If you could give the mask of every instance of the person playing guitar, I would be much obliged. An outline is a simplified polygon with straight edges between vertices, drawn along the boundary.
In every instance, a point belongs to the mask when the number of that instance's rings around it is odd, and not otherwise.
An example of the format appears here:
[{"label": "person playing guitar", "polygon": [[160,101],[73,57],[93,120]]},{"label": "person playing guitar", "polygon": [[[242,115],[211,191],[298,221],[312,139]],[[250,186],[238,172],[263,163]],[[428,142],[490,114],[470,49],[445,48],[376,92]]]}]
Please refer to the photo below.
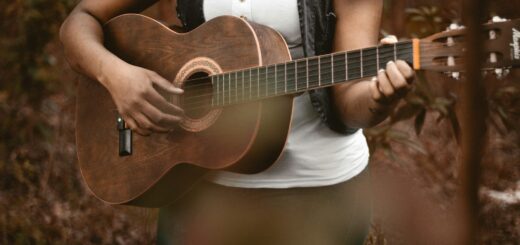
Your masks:
[{"label": "person playing guitar", "polygon": [[[223,171],[212,171],[183,197],[169,206],[161,208],[159,216],[157,244],[168,244],[363,244],[370,224],[370,207],[368,195],[368,147],[361,129],[374,126],[384,120],[399,101],[413,87],[414,70],[403,60],[387,63],[373,79],[341,84],[299,95],[295,98],[292,124],[284,150],[276,163],[265,171],[255,174],[241,174]],[[110,93],[120,114],[131,130],[143,135],[166,133],[182,120],[184,112],[182,106],[167,102],[156,89],[160,88],[176,96],[184,92],[154,71],[127,63],[109,51],[104,45],[103,24],[114,17],[125,13],[139,12],[152,5],[156,0],[81,0],[63,24],[60,34],[67,58],[73,69],[90,78],[99,81]],[[206,21],[222,15],[233,15],[249,21],[268,26],[281,33],[288,45],[293,59],[339,51],[358,49],[377,44],[383,5],[383,0],[177,0],[178,14],[185,28],[190,31]],[[393,43],[395,38],[385,38],[382,43]]]}]

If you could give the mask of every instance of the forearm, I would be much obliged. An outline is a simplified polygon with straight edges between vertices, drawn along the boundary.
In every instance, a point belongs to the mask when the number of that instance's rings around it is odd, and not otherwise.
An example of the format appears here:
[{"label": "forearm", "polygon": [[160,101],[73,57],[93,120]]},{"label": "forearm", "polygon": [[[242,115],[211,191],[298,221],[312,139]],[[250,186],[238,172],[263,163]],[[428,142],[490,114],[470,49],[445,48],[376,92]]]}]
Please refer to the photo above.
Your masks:
[{"label": "forearm", "polygon": [[66,56],[73,69],[91,78],[100,81],[104,86],[109,86],[108,82],[106,78],[108,72],[113,71],[124,66],[128,66],[128,64],[113,54],[104,47],[102,26],[105,22],[114,17],[124,13],[139,12],[152,5],[157,0],[82,0],[75,8],[69,16],[64,22],[60,30],[60,38],[63,44]]},{"label": "forearm", "polygon": [[[380,84],[385,90],[385,95],[389,95],[389,98],[393,98],[394,90],[389,81],[392,81],[399,85],[394,88],[401,90],[404,81],[395,64],[389,64],[390,69],[391,79],[387,79],[387,75],[388,69],[379,73],[377,82],[369,80],[354,81],[349,83],[339,85],[332,87],[332,94],[336,112],[346,125],[350,127],[363,128],[375,126],[386,118],[395,106],[397,101],[387,100],[383,100],[381,94],[378,89]],[[377,45],[378,43],[381,18],[383,5],[383,1],[379,0],[335,0],[334,4],[337,20],[334,42],[334,51],[338,51],[355,50]],[[399,66],[401,70],[406,70],[401,63]],[[378,81],[380,77],[383,81]]]},{"label": "forearm", "polygon": [[[378,44],[378,36],[382,4],[378,1],[336,0],[336,11],[338,15],[338,20],[334,44],[334,51],[339,51],[354,50],[364,48]],[[370,93],[370,81],[360,80],[340,85],[333,87],[332,93],[337,112],[344,123],[350,127],[363,128],[374,126],[386,118],[387,112],[374,113],[369,109],[375,106]],[[364,25],[363,29],[359,28]]]},{"label": "forearm", "polygon": [[371,95],[370,88],[370,81],[364,80],[362,81],[354,82],[347,87],[333,89],[332,93],[335,100],[337,111],[344,123],[350,127],[359,128],[366,128],[374,126],[378,124],[388,117],[389,114],[395,106],[395,104],[383,106],[374,101]]},{"label": "forearm", "polygon": [[[66,20],[63,24],[60,30],[60,38],[64,47],[66,57],[73,69],[80,73],[104,83],[105,79],[103,79],[107,71],[105,69],[109,68],[114,69],[119,65],[126,64],[120,59],[105,48],[103,44],[103,32],[101,24],[95,17],[84,11],[79,10],[75,10]],[[107,83],[102,85],[108,86]]]}]

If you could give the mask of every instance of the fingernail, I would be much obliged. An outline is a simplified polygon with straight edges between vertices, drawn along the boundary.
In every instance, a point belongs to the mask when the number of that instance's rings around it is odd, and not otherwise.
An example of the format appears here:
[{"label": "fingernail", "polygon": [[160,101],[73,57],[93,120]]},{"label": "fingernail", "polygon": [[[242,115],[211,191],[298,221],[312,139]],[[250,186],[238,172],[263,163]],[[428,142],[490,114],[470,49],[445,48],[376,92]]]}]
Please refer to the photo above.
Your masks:
[{"label": "fingernail", "polygon": [[377,72],[380,73],[385,72],[385,69],[381,69]]},{"label": "fingernail", "polygon": [[377,78],[376,77],[372,77],[371,81],[374,82],[378,81],[377,80]]},{"label": "fingernail", "polygon": [[387,64],[387,65],[392,64],[395,62],[393,61],[389,61]]}]

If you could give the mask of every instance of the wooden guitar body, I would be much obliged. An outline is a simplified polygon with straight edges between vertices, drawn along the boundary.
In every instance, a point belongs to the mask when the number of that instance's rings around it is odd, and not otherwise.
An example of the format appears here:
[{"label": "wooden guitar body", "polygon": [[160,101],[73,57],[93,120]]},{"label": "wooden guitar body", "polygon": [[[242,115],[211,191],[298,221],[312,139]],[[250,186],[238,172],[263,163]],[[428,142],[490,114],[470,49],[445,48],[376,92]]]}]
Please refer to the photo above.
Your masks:
[{"label": "wooden guitar body", "polygon": [[[181,126],[168,133],[148,136],[132,135],[132,155],[120,156],[118,152],[119,133],[116,126],[117,109],[109,93],[99,82],[81,78],[78,87],[76,124],[76,135],[80,168],[87,185],[96,197],[110,204],[123,204],[153,207],[164,206],[176,200],[201,178],[209,170],[223,169],[243,173],[255,173],[266,169],[276,160],[283,149],[290,125],[292,106],[292,96],[283,96],[251,103],[213,109],[200,115],[189,116]],[[278,33],[266,27],[250,23],[238,18],[226,16],[217,18],[206,23],[189,33],[177,33],[154,20],[137,14],[126,14],[113,19],[104,26],[106,47],[128,63],[155,71],[165,78],[184,87],[183,82],[201,74],[212,74],[283,62],[291,60],[286,43]]]},{"label": "wooden guitar body", "polygon": [[[280,34],[267,27],[251,23],[239,18],[226,16],[216,18],[187,33],[176,33],[153,19],[135,14],[125,14],[110,20],[105,26],[104,31],[107,48],[126,62],[152,70],[184,89],[183,96],[164,96],[185,109],[187,115],[173,132],[148,136],[133,135],[118,122],[118,111],[109,93],[99,82],[81,78],[78,86],[76,132],[79,162],[84,179],[95,196],[108,203],[158,207],[172,203],[211,170],[227,170],[242,173],[258,173],[275,162],[283,149],[290,126],[293,95],[303,92],[376,76],[380,68],[390,61],[403,60],[412,65],[415,70],[428,70],[447,73],[457,78],[464,69],[465,30],[459,29],[442,32],[422,40],[414,39],[393,44],[332,53],[292,61],[286,44]],[[506,74],[509,69],[520,67],[520,19],[485,24],[483,28],[490,34],[482,52],[490,56],[483,64],[483,69],[498,74]]]}]

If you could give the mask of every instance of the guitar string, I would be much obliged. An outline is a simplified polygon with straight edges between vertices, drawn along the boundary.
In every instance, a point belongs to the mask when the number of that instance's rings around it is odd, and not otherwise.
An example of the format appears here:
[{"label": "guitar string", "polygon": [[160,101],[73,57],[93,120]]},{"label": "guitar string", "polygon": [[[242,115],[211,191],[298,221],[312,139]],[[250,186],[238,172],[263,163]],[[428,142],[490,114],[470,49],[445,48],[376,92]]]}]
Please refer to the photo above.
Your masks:
[{"label": "guitar string", "polygon": [[[231,74],[243,72],[250,70],[254,70],[259,71],[268,67],[272,68],[277,65],[283,65],[284,63],[279,64],[264,66],[252,68],[247,68],[243,70],[239,70],[227,72],[206,77],[191,79],[186,80],[185,82],[191,82],[200,80],[209,79],[216,76],[227,76]],[[301,59],[299,60],[292,61],[285,63],[292,65],[298,62],[304,62],[306,59]],[[389,54],[393,54],[394,50],[388,50],[388,52],[384,51],[379,53],[380,57],[386,53]],[[332,54],[328,54],[319,57],[328,57],[329,60],[331,55],[342,55],[345,53],[336,53]],[[397,54],[398,56],[403,55],[402,50],[408,50],[413,47],[406,47],[400,51],[398,50],[395,51],[401,52]],[[425,65],[438,64],[433,62],[428,62],[422,61],[421,64]],[[368,56],[363,55],[364,58],[372,58],[378,55],[376,52],[376,54],[372,54]],[[421,58],[433,58],[439,56],[434,56],[422,55]],[[197,84],[188,87],[192,88],[200,86],[207,86],[203,84]],[[427,51],[429,49],[424,47],[420,49],[423,51]],[[317,56],[315,57],[309,58],[309,60],[317,60]],[[368,64],[363,63],[363,66],[366,66]],[[350,53],[354,55],[357,53]],[[359,58],[360,57],[354,57]],[[376,50],[371,50],[374,51]]]},{"label": "guitar string", "polygon": [[[262,77],[261,81],[265,81],[264,78],[266,76],[273,79],[267,79],[270,80],[274,79],[279,76],[276,72],[272,72],[272,66],[271,69],[265,69],[264,67],[264,72],[260,71]],[[343,65],[334,64],[334,67],[340,67],[340,69],[335,69],[334,71],[330,71],[328,68],[326,72],[321,72],[321,75],[327,76],[333,73],[331,72],[337,73],[341,72],[342,73],[344,72]],[[364,67],[368,66],[367,71],[374,70],[373,65],[377,63],[378,60],[375,60],[370,58],[367,62],[366,58],[362,65]],[[315,76],[319,76],[317,66],[319,66],[318,64],[314,64],[309,66],[308,67],[310,77]],[[227,79],[229,75],[219,75],[225,79],[222,83],[236,82],[234,81],[243,77],[242,75],[238,76],[241,72],[233,73],[237,74],[236,77],[231,77],[231,79]],[[356,62],[352,65],[349,65],[348,69],[356,71],[354,76],[357,76],[357,73],[362,73],[355,70],[357,69],[361,69],[361,63]],[[380,60],[384,60],[384,62],[379,61],[379,63],[386,63],[386,59],[387,60],[394,60],[392,56],[392,59],[388,59],[389,56],[384,54],[380,54]],[[208,84],[198,84],[185,87],[192,89],[192,91],[197,91],[192,88],[199,87],[208,87]],[[324,62],[320,62],[320,65],[327,66],[333,68],[328,64],[333,63],[327,58]],[[272,83],[278,83],[276,80],[275,82],[262,82],[262,85],[272,87]],[[240,86],[240,89],[245,88],[250,88],[247,86]],[[250,76],[243,76],[247,81]],[[409,52],[405,53],[400,53],[400,55],[409,54]],[[294,75],[294,72],[289,72],[288,74]],[[203,79],[211,79],[209,76]],[[294,71],[296,69],[286,70],[289,71]],[[280,86],[285,83],[279,82]],[[344,63],[345,60],[342,60],[339,62]],[[355,57],[355,59],[360,59],[360,57]],[[258,75],[258,70],[254,73]],[[213,93],[214,95],[219,94],[217,93]],[[241,84],[243,82],[238,82]],[[229,93],[229,90],[226,92]],[[269,71],[266,73],[265,71]],[[233,74],[230,73],[227,74]],[[324,69],[319,69],[322,70]],[[243,72],[246,73],[248,72]],[[284,74],[285,76],[285,71]],[[192,96],[195,97],[197,96]]]},{"label": "guitar string", "polygon": [[[336,74],[340,73],[345,74],[346,70],[345,68],[344,59],[340,62],[344,64],[334,64],[333,68],[340,67],[332,71],[331,61],[327,60],[326,62],[320,62],[320,65],[327,66],[330,68],[326,70],[328,71],[319,72],[317,64],[308,66],[309,70],[308,72],[309,76],[307,77],[316,77],[320,76],[325,77],[332,76],[333,73]],[[191,99],[185,100],[184,106],[190,106],[191,104],[186,103],[186,101],[192,101],[198,97],[204,97],[222,95],[226,95],[230,93],[234,94],[238,91],[243,89],[249,91],[250,88],[255,88],[255,94],[260,86],[248,86],[249,82],[245,83],[240,82],[236,81],[237,85],[239,83],[247,86],[233,86],[234,88],[226,90],[221,92],[215,93],[210,93],[188,97]],[[260,72],[263,80],[267,75],[267,82],[262,82],[260,87],[268,87],[264,90],[276,90],[273,85],[277,85],[276,88],[281,87],[285,87],[285,82],[272,82],[277,77],[274,72],[268,72],[267,74],[264,72]],[[349,72],[349,76],[354,77],[360,77],[361,73],[361,65],[357,65],[358,63],[357,61],[355,65],[351,65],[347,68],[350,70],[356,70],[351,73]],[[363,62],[363,67],[376,65],[377,60],[372,59],[365,62]],[[393,59],[393,56],[381,54],[380,56],[380,60],[383,60],[391,58]],[[222,83],[235,83],[236,78],[228,79],[226,78],[227,81],[222,81]],[[199,89],[197,90],[192,88],[198,85],[187,87],[191,88],[191,92],[196,91],[205,90],[209,89]],[[367,68],[367,74],[377,69],[373,69]],[[292,85],[296,85],[296,83],[301,83],[303,82],[298,82],[291,79],[295,83]],[[298,72],[298,74],[307,73],[306,70],[302,72]],[[294,72],[290,72],[291,76],[295,76]],[[314,83],[322,83],[317,79]],[[208,85],[201,85],[207,87],[211,87]],[[256,77],[254,83],[257,83]],[[402,56],[405,53],[401,53]],[[313,83],[310,79],[311,83]],[[374,61],[376,62],[369,62]]]},{"label": "guitar string", "polygon": [[[194,96],[190,96],[189,99],[184,100],[184,106],[192,106],[193,102],[200,102],[195,99],[198,97],[205,97],[216,96],[225,95],[228,100],[234,100],[231,98],[236,98],[241,97],[245,99],[246,97],[242,92],[238,96],[238,91],[244,90],[248,90],[255,88],[255,93],[258,94],[259,86],[245,86],[249,83],[238,82],[236,78],[230,79],[232,80],[223,81],[223,83],[235,83],[236,86],[229,86],[230,89],[220,92],[216,93],[212,92],[205,94]],[[326,77],[330,77],[331,83],[323,82],[324,85],[332,85],[332,75],[337,76],[338,73],[343,75],[346,71],[343,64],[339,65],[335,63],[333,67],[341,67],[332,71],[332,66],[328,65],[333,62],[327,59],[327,62],[321,62],[319,63],[329,67],[328,71],[320,72],[319,73],[318,69],[311,69],[312,67],[316,68],[316,66],[308,66],[311,67],[308,73],[309,73],[309,77],[320,77],[318,76]],[[268,77],[267,82],[262,82],[261,90],[264,91],[263,86],[268,94],[278,95],[283,93],[277,93],[278,88],[284,88],[279,91],[285,91],[286,82],[272,82],[278,77],[272,72],[267,73],[262,73],[262,79],[266,76]],[[367,72],[367,76],[361,76],[360,66],[350,66],[349,70],[354,69],[356,71],[348,75],[357,79],[360,78],[368,77],[377,75],[377,70],[373,68],[374,62],[366,62],[368,63],[363,63],[363,67],[368,66]],[[321,80],[314,80],[311,78],[310,84],[321,84]],[[295,87],[297,83],[303,83],[290,79],[295,84],[290,84],[290,87]],[[313,88],[313,86],[308,87],[305,80],[305,86],[303,86],[305,91],[309,88]],[[287,89],[292,93],[300,90]],[[294,72],[290,72],[291,76],[294,76]],[[227,99],[223,96],[223,101]],[[248,100],[253,97],[249,96]],[[341,81],[337,83],[341,83],[345,81]],[[233,96],[229,96],[230,93]],[[266,97],[264,95],[260,97]],[[276,85],[276,87],[271,85]],[[253,94],[251,90],[251,95]],[[240,84],[241,86],[237,86]]]},{"label": "guitar string", "polygon": [[[346,71],[344,61],[340,61],[340,65],[336,63],[331,67],[331,61],[326,62],[320,62],[322,67],[328,67],[328,69],[312,69],[319,67],[315,66],[310,66],[308,71],[310,80],[310,83],[321,83],[321,81],[312,79],[316,77],[329,77],[332,81],[332,74],[335,77],[346,77],[345,73]],[[262,82],[262,87],[267,86],[277,91],[279,87],[285,89],[286,81],[289,81],[289,87],[294,87],[297,82],[294,78],[295,69],[292,69],[291,72],[285,72],[280,74],[276,74],[271,72],[267,74],[262,73],[262,77],[268,76],[267,82]],[[194,96],[190,96],[191,99],[203,96],[225,94],[230,92],[236,92],[236,90],[248,90],[251,88],[258,88],[258,86],[249,86],[249,75],[246,79],[248,82],[244,83],[240,81],[242,77],[239,75],[238,80],[234,78],[230,80],[224,81],[221,83],[235,83],[235,79],[241,86],[232,86],[235,88],[221,92]],[[349,70],[355,70],[351,74],[349,71],[349,76],[354,77],[358,77],[361,75],[360,66],[354,65],[355,66],[349,65]],[[374,62],[364,62],[362,67],[371,66],[372,68],[368,68],[366,74],[373,74],[374,71],[377,72],[377,68],[373,69]],[[291,78],[284,82],[272,81],[282,76]],[[205,89],[192,89],[193,87],[189,86],[192,92],[203,90]],[[302,72],[298,72],[298,74],[307,73],[306,70]],[[251,83],[256,83],[256,79]],[[387,62],[379,62],[380,64]],[[206,87],[210,87],[207,84]]]},{"label": "guitar string", "polygon": [[[380,53],[379,56],[379,60],[377,58],[377,55],[364,56],[363,61],[363,67],[368,66],[372,66],[378,62],[380,63],[386,63],[386,61],[384,62],[379,61],[380,60],[393,60],[393,52],[388,52],[386,53]],[[237,71],[219,74],[202,78],[199,78],[185,81],[190,82],[200,80],[209,80],[218,76],[223,77],[226,81],[230,81],[227,77],[231,74],[250,73],[245,70],[241,71]],[[319,66],[324,65],[328,66],[328,64],[333,63],[329,60],[331,59],[327,59],[319,64],[310,65],[302,69],[310,69],[309,73],[316,71],[317,73]],[[251,68],[257,71],[253,72],[256,74],[262,73],[262,79],[265,77],[266,73],[261,71],[261,69],[266,70],[266,67],[273,69],[275,65],[271,66],[267,66],[262,68]],[[348,65],[349,70],[358,68],[359,70],[361,66],[361,61],[350,63],[348,63],[353,65]],[[193,90],[194,92],[193,88],[198,87],[207,87],[207,84],[196,84],[185,86]],[[272,76],[278,72],[267,72],[267,76]],[[411,52],[402,52],[398,55],[406,55],[411,54]],[[344,65],[335,64],[334,67],[344,67]],[[333,72],[344,71],[343,69],[337,69]],[[361,60],[361,57],[351,57],[355,59]],[[338,62],[345,62],[344,59]],[[321,73],[324,74],[331,74],[329,73]],[[291,66],[296,63],[292,63]],[[376,57],[376,59],[373,58]]]},{"label": "guitar string", "polygon": [[[235,86],[221,93],[209,93],[205,95],[200,95],[197,97],[210,97],[224,95],[222,101],[223,101],[222,105],[228,105],[237,104],[237,102],[244,102],[286,94],[287,93],[272,93],[278,90],[276,89],[267,87],[276,83],[277,87],[281,87],[285,88],[285,83],[268,82],[273,80],[275,78],[271,76],[264,85],[260,87],[262,93],[261,97],[256,95],[254,97],[250,96],[248,98],[242,93],[238,94],[238,91],[242,90],[248,90],[253,87],[246,86],[242,87]],[[202,100],[187,99],[183,105],[185,108],[196,109],[200,103],[209,104],[209,100]],[[361,73],[362,72],[358,71],[354,73],[349,73],[349,76],[359,79],[373,76],[377,74],[372,74],[365,76],[361,77]],[[316,69],[309,72],[309,77],[315,76],[313,77],[320,76],[315,72],[319,71]],[[343,83],[347,81],[343,81],[336,83],[332,83],[332,76],[330,83],[324,82],[323,85],[325,86]],[[318,87],[314,87],[305,85],[303,91],[312,89]],[[320,75],[324,76],[332,75],[332,71],[328,72],[325,72]],[[297,89],[299,90],[289,90],[293,93],[297,93],[303,90]],[[340,72],[344,74],[342,69],[337,69],[334,73]],[[255,89],[255,94],[258,94],[258,86],[254,86]],[[319,80],[314,82],[314,84],[320,84]],[[306,84],[306,82],[296,82]],[[265,86],[265,95],[263,92]],[[231,102],[227,103],[225,102],[226,100]],[[234,81],[227,81],[230,83]],[[339,66],[343,68],[343,65]],[[353,78],[348,80],[354,80]],[[252,91],[250,95],[253,95]],[[242,98],[239,101],[240,96]],[[191,103],[187,103],[188,100]],[[274,73],[270,73],[271,75]]]},{"label": "guitar string", "polygon": [[[216,74],[211,76],[200,78],[186,80],[185,82],[191,82],[205,79],[220,75],[227,75],[233,73],[238,73],[242,71],[253,70],[265,69],[267,67],[273,67],[277,65],[292,64],[299,62],[305,62],[305,60],[316,60],[320,57],[325,58],[325,57],[330,58],[331,56],[342,55],[347,54],[350,58],[352,54],[360,56],[362,50],[365,52],[373,52],[379,49],[380,51],[379,53],[380,55],[385,53],[392,54],[396,51],[398,56],[399,56],[403,50],[408,50],[413,48],[410,46],[402,47],[404,44],[408,45],[412,43],[409,41],[404,42],[396,43],[396,48],[394,52],[394,45],[383,45],[376,47],[367,48],[365,49],[353,50],[345,52],[340,52],[307,58],[298,59],[298,60],[289,61],[285,63],[276,64],[264,66],[251,68],[247,68],[242,70],[238,70],[226,72],[220,74]],[[368,56],[363,55],[364,59],[365,57],[372,58],[373,56],[377,56],[377,52]],[[425,47],[420,47],[423,52],[429,49]],[[433,43],[424,43],[421,45],[429,45]],[[381,49],[387,49],[386,51],[382,51],[384,53],[381,53]],[[441,44],[436,44],[434,45],[438,46]],[[389,50],[388,48],[393,48]],[[424,55],[420,57],[425,57]]]},{"label": "guitar string", "polygon": [[[266,86],[271,87],[273,83],[280,84],[280,86],[286,82],[277,83],[277,79],[278,75],[277,73],[272,71],[274,65],[269,68],[264,68],[264,73],[259,69],[254,68],[257,76],[261,73],[262,77],[261,81],[262,87]],[[333,73],[341,73],[345,71],[341,65],[334,65],[334,67],[341,67],[332,71],[328,71],[319,73],[318,69],[313,69],[313,67],[316,68],[316,65],[321,66],[319,65],[328,66],[332,63],[329,59],[325,59],[324,62],[320,62],[320,64],[317,64],[306,67],[305,69],[309,69],[309,77],[318,76],[322,75],[325,76],[331,75]],[[229,83],[234,81],[238,78],[242,78],[242,75],[238,76],[238,74],[243,73],[241,74],[248,73],[244,71],[240,72],[241,71],[221,75],[218,76],[223,77],[224,81],[222,81],[223,86],[225,86],[225,83]],[[206,88],[200,89],[193,89],[199,87],[208,87],[208,84],[195,84],[197,85],[186,86],[186,88],[190,88],[192,92],[199,90],[207,90]],[[368,62],[363,62],[363,67],[368,66],[368,71],[375,69],[371,66],[375,65],[372,58],[368,58]],[[378,63],[385,63],[387,60],[394,60],[394,58],[388,59],[390,57],[383,53],[379,53],[379,60],[386,60]],[[356,62],[353,64],[349,65],[349,70],[361,69],[361,63]],[[238,88],[238,84],[235,85],[235,90],[231,89],[232,93],[237,89],[244,90],[247,88],[249,91],[249,86],[244,86],[244,83],[236,81],[236,82],[241,84],[240,88]],[[221,94],[225,95],[231,91],[230,90],[216,93],[213,92],[209,93],[216,96]],[[275,82],[270,82],[265,80],[263,76],[267,76],[269,78],[275,79]],[[424,62],[423,60],[422,64],[425,65],[430,64],[434,64],[438,65],[438,63],[432,62]],[[229,74],[236,74],[235,77],[231,77],[231,79],[228,79]],[[408,53],[402,53],[402,52],[398,55],[402,56],[404,54],[410,54]],[[206,77],[199,80],[206,79],[211,79],[211,77]],[[359,76],[356,74],[361,72],[354,72],[354,76]],[[356,59],[360,60],[360,57],[353,57]],[[294,75],[293,72],[289,72],[288,74]],[[274,91],[277,91],[278,86],[276,86]],[[203,95],[198,95],[204,97],[208,95],[202,94]],[[191,98],[195,98],[199,96],[191,96]],[[341,60],[340,62],[345,62],[345,60]],[[243,76],[244,78],[249,76]],[[368,55],[364,58],[369,57]],[[378,60],[374,61],[377,63]],[[257,85],[253,87],[258,87]],[[248,79],[246,78],[246,80],[250,80]],[[291,64],[294,65],[294,63]],[[296,69],[291,69],[294,70]],[[289,71],[291,70],[286,70]],[[284,74],[285,76],[285,71]],[[375,75],[378,73],[374,74]],[[269,80],[271,79],[266,79]]]},{"label": "guitar string", "polygon": [[[409,54],[414,51],[409,49],[412,47],[408,47],[400,50],[407,50],[407,52],[403,52],[396,49],[394,52],[394,49],[389,50],[377,53],[377,49],[373,49],[367,52],[375,52],[370,55],[364,55],[362,56],[360,51],[355,53],[351,53],[351,58],[356,59],[356,61],[353,65],[349,66],[349,70],[357,68],[361,69],[361,56],[363,57],[363,61],[368,61],[362,63],[363,67],[370,66],[366,71],[374,70],[369,68],[377,63],[377,58],[374,60],[374,56],[379,56],[379,60],[383,60],[387,59],[391,57],[393,61],[394,53],[398,52],[397,56],[401,56]],[[192,103],[185,103],[183,104],[185,108],[191,107],[191,109],[195,109],[198,102],[204,103],[207,101],[193,101],[195,97],[199,97],[218,96],[225,95],[230,102],[228,105],[235,104],[245,100],[238,100],[239,97],[245,98],[244,94],[237,95],[239,90],[248,90],[253,87],[245,86],[237,87],[239,86],[234,86],[234,89],[227,90],[220,93],[210,93],[191,97],[184,102],[189,101]],[[346,70],[342,69],[337,69],[333,71],[329,70],[320,74],[318,73],[318,69],[312,69],[318,67],[321,65],[328,66],[332,68],[329,64],[333,62],[330,59],[335,55],[339,55],[336,53],[335,54],[331,54],[320,56],[320,63],[308,66],[307,69],[309,69],[309,77],[322,76],[326,77],[333,74],[338,73],[342,73]],[[262,79],[264,75],[268,77],[267,82],[262,83],[262,87],[266,87],[266,92],[268,93],[267,97],[269,96],[269,92],[274,88],[269,89],[273,84],[280,85],[273,90],[278,91],[276,89],[285,83],[271,82],[268,81],[276,78],[276,72],[269,72],[269,68],[273,69],[275,65],[267,66],[261,68],[251,68],[258,70],[254,73],[262,73]],[[353,73],[349,73],[350,76],[360,78],[361,70]],[[298,60],[289,62],[292,65],[299,62],[309,62],[304,60]],[[318,58],[315,58],[309,61],[315,62],[318,61]],[[240,71],[238,71],[227,73],[227,74],[240,73]],[[336,65],[336,64],[332,67],[343,67],[343,65]],[[259,92],[257,90],[258,86],[254,86],[255,87],[255,92]],[[218,74],[221,76],[226,77],[226,74]],[[226,81],[230,83],[236,79],[231,80]],[[343,58],[340,62],[344,63],[345,61]],[[199,85],[192,85],[191,88],[198,86]],[[265,69],[263,70],[267,72],[261,72],[260,69]],[[250,97],[246,101],[253,99],[254,98]],[[270,93],[273,95],[279,95],[276,93]],[[265,98],[266,96],[262,96],[258,98]],[[206,77],[202,79],[209,79],[209,77]],[[373,75],[363,76],[364,77],[368,77]],[[227,99],[222,96],[224,101]],[[308,90],[306,86],[304,90]],[[232,94],[231,97],[227,95]],[[376,62],[368,62],[370,61],[374,61]],[[320,83],[319,79],[317,83]],[[242,71],[245,72],[247,69]],[[223,105],[227,104],[224,102]],[[343,54],[341,53],[338,54],[341,55]],[[345,82],[343,81],[338,83]],[[424,55],[421,57],[425,57]],[[347,60],[348,63],[348,57]]]},{"label": "guitar string", "polygon": [[[235,92],[241,90],[240,88],[237,90],[231,90],[224,93],[226,98],[222,98],[222,103],[219,102],[217,105],[211,105],[211,99],[190,101],[190,103],[183,103],[183,108],[190,110],[193,110],[211,107],[213,108],[234,105],[256,101],[273,97],[275,97],[303,92],[309,90],[316,89],[319,87],[305,87],[304,89],[292,90],[288,89],[288,93],[272,93],[273,89],[268,90],[268,95],[263,94],[259,96],[247,96],[241,93],[239,94]],[[342,82],[328,83],[324,83],[322,87],[330,86],[345,83],[349,81],[340,81]],[[351,79],[354,80],[361,79],[371,77],[372,75],[362,77],[356,77],[356,79]],[[213,98],[212,93],[205,96]],[[256,94],[256,90],[250,94]],[[249,90],[249,87],[243,89],[245,90]],[[280,89],[281,92],[285,90]],[[218,93],[222,95],[223,93]]]}]

